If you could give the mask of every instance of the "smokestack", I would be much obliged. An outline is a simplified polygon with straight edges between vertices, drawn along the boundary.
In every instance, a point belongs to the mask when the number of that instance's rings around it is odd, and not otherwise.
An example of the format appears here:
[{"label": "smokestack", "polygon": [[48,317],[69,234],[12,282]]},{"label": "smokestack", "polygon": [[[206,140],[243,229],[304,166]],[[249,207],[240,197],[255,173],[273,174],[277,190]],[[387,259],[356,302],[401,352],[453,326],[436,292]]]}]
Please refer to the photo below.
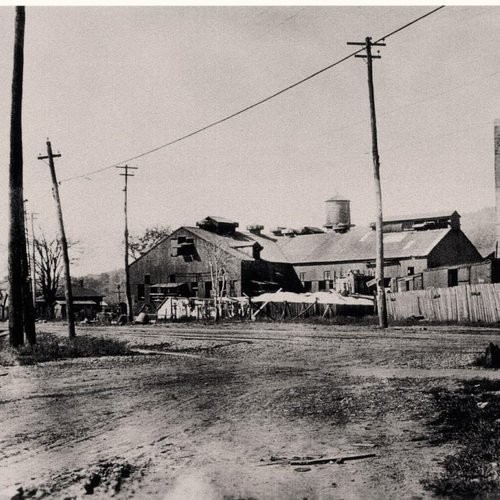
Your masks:
[{"label": "smokestack", "polygon": [[495,227],[496,231],[496,246],[495,257],[498,257],[498,247],[500,243],[500,119],[496,119],[494,123],[495,159],[495,179],[496,221]]}]

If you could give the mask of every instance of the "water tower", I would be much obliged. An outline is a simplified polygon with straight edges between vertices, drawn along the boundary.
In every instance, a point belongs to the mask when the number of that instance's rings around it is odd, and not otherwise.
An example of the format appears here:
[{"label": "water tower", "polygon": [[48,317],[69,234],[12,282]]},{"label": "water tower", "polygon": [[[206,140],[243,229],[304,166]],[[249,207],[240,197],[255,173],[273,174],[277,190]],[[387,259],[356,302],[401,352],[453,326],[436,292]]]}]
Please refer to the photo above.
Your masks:
[{"label": "water tower", "polygon": [[324,227],[332,231],[341,233],[346,232],[352,227],[350,213],[350,200],[340,195],[336,195],[325,201],[326,207],[326,223]]}]

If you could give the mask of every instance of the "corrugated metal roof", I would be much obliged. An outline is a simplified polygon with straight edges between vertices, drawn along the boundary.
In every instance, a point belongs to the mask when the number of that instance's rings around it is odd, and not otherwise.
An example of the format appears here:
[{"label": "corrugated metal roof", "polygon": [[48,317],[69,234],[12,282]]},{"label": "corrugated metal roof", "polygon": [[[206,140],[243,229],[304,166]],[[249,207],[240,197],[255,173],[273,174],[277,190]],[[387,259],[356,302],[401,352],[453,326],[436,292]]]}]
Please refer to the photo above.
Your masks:
[{"label": "corrugated metal roof", "polygon": [[384,217],[384,223],[389,222],[395,222],[411,220],[412,221],[432,219],[443,219],[450,218],[457,211],[451,211],[449,212],[434,212],[422,213],[406,215],[395,215]]},{"label": "corrugated metal roof", "polygon": [[[376,253],[376,232],[368,228],[356,228],[346,233],[340,234],[334,232],[299,236],[292,238],[279,238],[278,243],[279,247],[290,263],[332,262],[374,260]],[[384,234],[384,258],[388,259],[395,258],[426,257],[436,245],[450,230],[451,228],[423,231],[409,231]]]},{"label": "corrugated metal roof", "polygon": [[259,243],[263,248],[260,254],[262,259],[271,262],[287,262],[287,258],[277,243],[276,240],[265,235],[261,235],[247,234],[253,240]]},{"label": "corrugated metal roof", "polygon": [[251,233],[245,233],[237,231],[230,235],[219,235],[210,231],[196,227],[185,227],[181,228],[189,231],[199,237],[209,242],[222,248],[239,259],[251,261],[255,259],[254,258],[238,248],[243,248],[251,246],[256,242],[262,246],[260,257],[264,260],[271,262],[287,262],[287,259],[276,242],[276,240],[264,235],[255,235]]},{"label": "corrugated metal roof", "polygon": [[240,243],[251,240],[243,234],[237,231],[231,235],[220,235],[213,232],[197,227],[185,226],[180,228],[180,230],[186,230],[212,244],[223,249],[230,254],[242,260],[246,260],[251,261],[255,259],[243,252],[236,249],[231,246],[231,242]]}]

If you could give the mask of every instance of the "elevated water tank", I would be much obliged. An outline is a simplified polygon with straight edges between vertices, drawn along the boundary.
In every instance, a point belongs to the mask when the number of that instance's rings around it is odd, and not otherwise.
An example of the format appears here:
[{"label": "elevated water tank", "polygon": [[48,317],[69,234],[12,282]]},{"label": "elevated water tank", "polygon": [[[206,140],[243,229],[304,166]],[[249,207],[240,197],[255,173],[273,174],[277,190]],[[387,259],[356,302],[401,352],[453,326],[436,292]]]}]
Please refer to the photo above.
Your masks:
[{"label": "elevated water tank", "polygon": [[347,231],[351,227],[350,206],[350,200],[340,195],[336,195],[325,201],[326,207],[326,223],[324,227],[330,230],[341,232]]}]

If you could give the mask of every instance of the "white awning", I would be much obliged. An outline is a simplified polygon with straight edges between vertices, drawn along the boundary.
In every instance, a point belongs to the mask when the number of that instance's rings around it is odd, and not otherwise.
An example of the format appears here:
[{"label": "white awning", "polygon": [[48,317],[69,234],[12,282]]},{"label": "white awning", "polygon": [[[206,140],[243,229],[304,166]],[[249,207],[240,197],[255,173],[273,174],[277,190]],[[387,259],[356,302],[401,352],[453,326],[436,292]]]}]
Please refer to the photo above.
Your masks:
[{"label": "white awning", "polygon": [[[73,305],[87,305],[98,306],[98,305],[95,301],[89,300],[74,300],[73,303]],[[66,305],[66,301],[64,300],[57,300],[56,303],[60,305]]]}]

